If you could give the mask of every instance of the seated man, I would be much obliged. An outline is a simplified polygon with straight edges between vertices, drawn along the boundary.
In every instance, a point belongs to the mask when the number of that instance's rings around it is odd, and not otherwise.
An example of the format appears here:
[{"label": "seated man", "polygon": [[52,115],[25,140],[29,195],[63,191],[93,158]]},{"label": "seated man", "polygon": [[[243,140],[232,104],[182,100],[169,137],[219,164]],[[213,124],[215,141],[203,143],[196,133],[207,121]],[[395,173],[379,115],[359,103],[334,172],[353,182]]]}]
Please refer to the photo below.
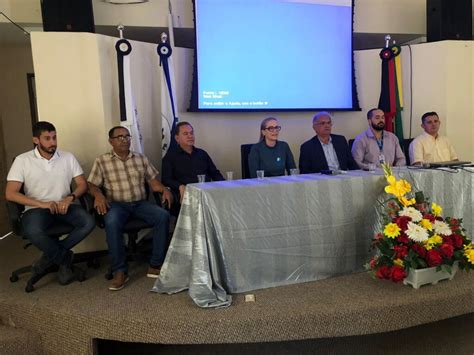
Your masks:
[{"label": "seated man", "polygon": [[317,136],[315,136],[301,145],[300,151],[299,168],[301,173],[315,173],[327,170],[356,170],[358,168],[351,154],[345,137],[340,135],[331,134],[332,128],[332,116],[327,112],[320,112],[313,117],[313,128]]},{"label": "seated man", "polygon": [[424,163],[440,162],[447,161],[458,160],[458,157],[452,145],[447,137],[439,135],[440,122],[438,114],[435,112],[426,112],[421,119],[421,127],[425,130],[422,134],[415,138],[410,145],[409,150],[410,160],[412,165],[421,165]]},{"label": "seated man", "polygon": [[173,150],[167,152],[162,162],[162,181],[164,185],[170,187],[176,200],[182,201],[186,185],[190,183],[198,183],[198,175],[206,175],[206,181],[220,181],[224,179],[219,170],[217,169],[209,155],[203,150],[194,146],[195,140],[194,130],[190,123],[182,121],[177,124],[175,138],[179,145]]},{"label": "seated man", "polygon": [[144,155],[130,151],[130,142],[132,137],[127,129],[119,125],[109,130],[109,141],[113,150],[96,158],[88,179],[91,194],[94,196],[94,206],[98,213],[104,216],[105,229],[108,247],[112,262],[112,270],[114,277],[109,286],[109,290],[116,291],[122,289],[129,278],[123,236],[123,227],[130,217],[137,217],[152,225],[153,249],[147,276],[154,278],[159,276],[161,266],[164,261],[168,245],[169,213],[162,208],[146,200],[147,196],[145,186],[147,181],[152,191],[162,193],[163,203],[172,204],[172,194],[156,179],[158,172]]},{"label": "seated man", "polygon": [[[75,277],[72,267],[73,254],[70,249],[80,242],[96,227],[93,218],[81,206],[71,203],[87,191],[87,183],[83,175],[83,171],[75,157],[69,152],[57,150],[57,137],[55,128],[50,122],[40,121],[33,126],[33,141],[35,148],[16,157],[7,177],[6,194],[6,200],[26,206],[21,221],[24,236],[34,245],[43,252],[41,258],[33,264],[33,273],[42,274],[54,264],[59,265],[58,279],[61,285],[66,285],[73,281]],[[74,226],[74,230],[65,238],[61,240],[47,236],[46,229],[56,222],[63,222]],[[74,181],[76,186],[71,194],[71,181]]]},{"label": "seated man", "polygon": [[369,170],[369,164],[372,164],[376,167],[380,167],[383,162],[387,163],[392,166],[406,166],[406,158],[400,146],[398,138],[392,133],[384,130],[385,126],[385,119],[384,112],[376,107],[368,111],[367,117],[369,128],[364,132],[358,135],[355,139],[352,148],[352,154],[359,167],[365,170]]}]

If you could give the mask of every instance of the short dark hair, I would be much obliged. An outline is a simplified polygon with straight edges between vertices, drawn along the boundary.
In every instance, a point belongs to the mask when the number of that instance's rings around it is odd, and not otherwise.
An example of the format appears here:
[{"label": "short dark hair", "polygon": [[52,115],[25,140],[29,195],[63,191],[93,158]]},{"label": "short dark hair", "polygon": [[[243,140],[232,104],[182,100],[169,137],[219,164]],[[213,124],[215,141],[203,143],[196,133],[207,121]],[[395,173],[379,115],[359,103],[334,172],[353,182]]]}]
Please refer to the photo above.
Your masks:
[{"label": "short dark hair", "polygon": [[187,125],[193,128],[194,129],[192,125],[189,122],[185,121],[181,121],[183,122],[179,122],[176,126],[175,136],[176,135],[178,135],[180,131],[180,127]]},{"label": "short dark hair", "polygon": [[378,108],[374,108],[370,109],[367,113],[367,119],[371,119],[374,111],[378,110],[382,110]]},{"label": "short dark hair", "polygon": [[108,133],[109,138],[112,138],[114,134],[115,130],[120,129],[124,129],[128,131],[129,130],[125,127],[121,126],[115,126],[111,128]]},{"label": "short dark hair", "polygon": [[437,116],[439,118],[438,114],[436,112],[432,111],[433,112],[427,112],[422,115],[421,120],[422,124],[426,123],[425,122],[426,117],[431,116]]},{"label": "short dark hair", "polygon": [[42,132],[49,132],[56,131],[56,129],[52,123],[45,121],[39,121],[35,123],[32,128],[32,133],[33,137],[39,138]]}]

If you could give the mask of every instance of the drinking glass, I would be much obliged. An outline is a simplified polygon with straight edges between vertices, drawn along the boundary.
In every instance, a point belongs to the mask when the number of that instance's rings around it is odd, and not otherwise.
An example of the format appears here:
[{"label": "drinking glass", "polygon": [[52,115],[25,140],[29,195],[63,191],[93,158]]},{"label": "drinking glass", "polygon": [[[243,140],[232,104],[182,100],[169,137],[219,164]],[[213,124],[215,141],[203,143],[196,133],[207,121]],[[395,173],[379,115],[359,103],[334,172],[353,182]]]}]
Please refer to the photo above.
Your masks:
[{"label": "drinking glass", "polygon": [[201,174],[196,176],[198,177],[198,182],[200,183],[204,183],[206,179],[206,175],[205,174]]},{"label": "drinking glass", "polygon": [[258,180],[259,179],[263,179],[264,177],[264,170],[258,170],[256,171],[257,175]]}]

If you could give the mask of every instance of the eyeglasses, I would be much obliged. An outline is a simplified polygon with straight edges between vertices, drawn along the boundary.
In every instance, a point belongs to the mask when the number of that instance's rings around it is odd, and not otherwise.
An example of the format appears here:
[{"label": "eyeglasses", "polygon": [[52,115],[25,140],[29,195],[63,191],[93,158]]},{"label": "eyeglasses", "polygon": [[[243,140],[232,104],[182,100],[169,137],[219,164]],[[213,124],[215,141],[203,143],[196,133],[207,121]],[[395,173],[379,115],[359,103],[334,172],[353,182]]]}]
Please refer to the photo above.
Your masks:
[{"label": "eyeglasses", "polygon": [[280,126],[272,126],[264,128],[264,130],[268,130],[270,132],[276,132],[280,131],[282,127]]},{"label": "eyeglasses", "polygon": [[122,142],[127,142],[131,141],[131,138],[133,138],[129,135],[118,135],[120,136],[111,137],[111,139],[116,139]]}]

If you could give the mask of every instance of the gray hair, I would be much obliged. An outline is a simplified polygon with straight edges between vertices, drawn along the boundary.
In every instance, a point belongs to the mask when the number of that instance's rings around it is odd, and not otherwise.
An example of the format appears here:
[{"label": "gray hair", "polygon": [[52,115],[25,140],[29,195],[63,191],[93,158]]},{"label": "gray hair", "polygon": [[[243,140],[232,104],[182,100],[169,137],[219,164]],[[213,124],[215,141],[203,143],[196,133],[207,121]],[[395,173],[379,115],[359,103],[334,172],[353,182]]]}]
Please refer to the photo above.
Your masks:
[{"label": "gray hair", "polygon": [[332,116],[329,112],[325,111],[324,111],[317,113],[313,118],[312,122],[313,126],[319,119],[319,118],[324,117],[329,117],[331,120],[332,122],[333,118]]}]

